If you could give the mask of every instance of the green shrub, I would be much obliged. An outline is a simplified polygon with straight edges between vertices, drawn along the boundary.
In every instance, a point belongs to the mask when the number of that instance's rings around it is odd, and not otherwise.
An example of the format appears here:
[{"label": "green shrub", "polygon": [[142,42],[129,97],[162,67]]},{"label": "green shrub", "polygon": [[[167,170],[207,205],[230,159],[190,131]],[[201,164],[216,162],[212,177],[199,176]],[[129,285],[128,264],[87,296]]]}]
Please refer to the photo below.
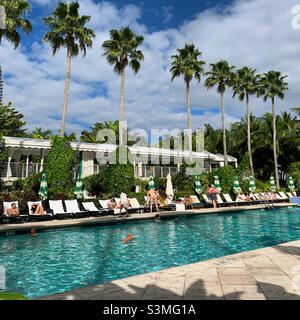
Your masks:
[{"label": "green shrub", "polygon": [[66,138],[62,138],[59,136],[55,136],[53,139],[51,148],[47,157],[45,167],[45,171],[47,175],[48,191],[50,200],[54,198],[59,194],[65,194],[69,196],[74,192],[75,185],[75,181],[72,181],[74,176],[74,169],[76,161],[75,151],[71,148],[70,143]]}]

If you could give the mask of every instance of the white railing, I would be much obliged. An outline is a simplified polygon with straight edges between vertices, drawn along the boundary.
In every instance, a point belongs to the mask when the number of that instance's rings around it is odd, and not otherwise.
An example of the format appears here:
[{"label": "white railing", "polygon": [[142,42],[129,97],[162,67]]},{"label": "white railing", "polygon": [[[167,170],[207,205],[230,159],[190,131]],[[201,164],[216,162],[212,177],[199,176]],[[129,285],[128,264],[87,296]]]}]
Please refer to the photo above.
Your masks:
[{"label": "white railing", "polygon": [[4,178],[18,178],[20,179],[28,177],[31,174],[36,174],[42,171],[43,167],[40,163],[28,163],[28,164],[20,162],[12,162],[8,163],[5,163],[3,170],[0,175]]}]

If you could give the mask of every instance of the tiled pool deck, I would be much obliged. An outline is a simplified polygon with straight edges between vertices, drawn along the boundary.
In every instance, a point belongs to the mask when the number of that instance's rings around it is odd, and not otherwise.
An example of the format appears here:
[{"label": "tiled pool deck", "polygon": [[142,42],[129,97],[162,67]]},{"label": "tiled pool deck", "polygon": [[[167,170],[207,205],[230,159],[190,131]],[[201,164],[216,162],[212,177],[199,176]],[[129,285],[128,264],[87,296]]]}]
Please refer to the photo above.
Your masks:
[{"label": "tiled pool deck", "polygon": [[[300,240],[269,247],[235,254],[219,258],[145,274],[65,292],[37,298],[33,300],[160,300],[216,300],[231,299],[270,300],[283,299],[300,300]],[[21,228],[38,227],[48,228],[80,225],[90,223],[98,223],[100,219],[104,224],[117,219],[119,221],[152,218],[149,214],[142,214],[124,218],[109,217],[97,218],[92,218],[94,222],[83,219],[67,221],[53,221],[11,226],[5,225],[0,226],[0,232]],[[244,206],[240,208],[226,208],[194,210],[182,212],[162,213],[163,216],[216,213],[221,213],[248,209]],[[265,206],[249,206],[249,209],[257,209]],[[285,204],[275,204],[280,207]]]}]

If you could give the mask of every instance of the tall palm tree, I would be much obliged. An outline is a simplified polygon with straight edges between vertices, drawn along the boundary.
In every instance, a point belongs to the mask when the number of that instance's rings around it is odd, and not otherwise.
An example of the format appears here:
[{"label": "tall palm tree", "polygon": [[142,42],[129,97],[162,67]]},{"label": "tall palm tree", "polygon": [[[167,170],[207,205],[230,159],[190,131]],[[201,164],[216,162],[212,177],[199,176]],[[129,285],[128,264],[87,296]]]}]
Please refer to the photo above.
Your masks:
[{"label": "tall palm tree", "polygon": [[183,76],[186,86],[187,115],[188,129],[189,151],[192,152],[192,140],[191,125],[190,102],[190,82],[194,77],[199,83],[201,79],[201,75],[205,72],[202,66],[206,63],[204,61],[198,60],[198,57],[201,57],[202,53],[196,48],[194,44],[189,45],[185,43],[185,47],[181,49],[177,49],[178,55],[173,55],[170,57],[174,60],[171,65],[170,72],[172,76],[170,81],[173,81],[175,77]]},{"label": "tall palm tree", "polygon": [[143,36],[137,35],[127,26],[123,27],[119,30],[114,29],[110,30],[110,39],[103,42],[102,47],[105,51],[102,55],[106,57],[108,63],[114,66],[114,72],[121,76],[121,98],[120,111],[119,132],[120,130],[119,139],[119,144],[123,146],[123,126],[122,126],[124,110],[124,94],[125,72],[126,67],[129,65],[136,75],[140,69],[141,63],[144,59],[144,56],[141,50],[138,50],[138,47],[142,45],[144,38]]},{"label": "tall palm tree", "polygon": [[50,43],[52,48],[52,53],[54,56],[61,47],[67,47],[67,66],[64,95],[64,100],[60,133],[60,137],[64,137],[69,89],[69,87],[71,68],[71,58],[78,55],[81,50],[83,53],[83,58],[86,54],[86,49],[92,47],[92,37],[96,37],[94,31],[85,27],[86,24],[90,21],[91,17],[85,15],[79,16],[79,4],[76,0],[75,2],[66,2],[68,3],[59,2],[57,8],[54,9],[49,17],[42,19],[42,21],[52,30],[44,35],[44,41]]},{"label": "tall palm tree", "polygon": [[218,63],[210,64],[211,69],[212,70],[204,74],[208,76],[206,79],[205,84],[206,88],[209,89],[217,85],[217,90],[221,97],[222,124],[223,136],[223,149],[225,166],[229,165],[228,164],[227,154],[226,133],[225,120],[224,97],[224,93],[227,87],[232,86],[233,82],[233,70],[236,66],[229,66],[228,62],[221,59]]},{"label": "tall palm tree", "polygon": [[0,6],[3,6],[5,8],[6,18],[6,29],[0,29],[0,46],[3,37],[14,45],[15,49],[19,46],[20,40],[20,35],[18,31],[21,30],[27,34],[32,31],[32,27],[31,22],[27,19],[25,19],[26,14],[32,9],[28,1],[22,0],[0,0]]},{"label": "tall palm tree", "polygon": [[250,115],[250,111],[249,96],[257,93],[258,83],[261,75],[255,74],[256,70],[246,67],[246,66],[236,71],[233,87],[233,93],[234,91],[233,98],[237,95],[240,101],[243,101],[246,97],[247,120],[247,143],[250,162],[251,176],[255,179],[253,163],[252,157],[251,146],[251,138]]},{"label": "tall palm tree", "polygon": [[275,97],[282,99],[284,99],[285,91],[288,90],[288,84],[283,80],[288,76],[282,76],[281,72],[271,70],[270,72],[264,73],[259,82],[258,96],[263,96],[264,101],[271,99],[272,104],[273,126],[273,148],[275,172],[276,185],[279,189],[279,180],[277,160],[277,152],[276,148],[277,144],[276,129],[276,122],[275,101]]}]

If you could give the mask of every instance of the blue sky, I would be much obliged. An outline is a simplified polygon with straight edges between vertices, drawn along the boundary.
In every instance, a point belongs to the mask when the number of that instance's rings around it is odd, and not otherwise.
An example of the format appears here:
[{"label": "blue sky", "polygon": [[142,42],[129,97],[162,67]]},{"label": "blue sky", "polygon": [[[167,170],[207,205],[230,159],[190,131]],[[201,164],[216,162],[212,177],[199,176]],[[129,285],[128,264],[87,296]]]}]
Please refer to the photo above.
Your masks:
[{"label": "blue sky", "polygon": [[[145,39],[142,49],[145,59],[138,74],[134,75],[130,70],[126,70],[125,91],[125,118],[131,128],[140,128],[148,131],[152,128],[181,129],[186,128],[186,106],[185,87],[182,77],[171,82],[169,71],[171,61],[170,56],[186,43],[194,43],[203,54],[201,59],[206,61],[205,71],[209,71],[209,64],[223,58],[238,68],[245,65],[256,68],[258,72],[265,72],[271,69],[277,70],[287,75],[290,89],[285,100],[276,102],[277,113],[298,105],[299,97],[298,92],[300,79],[299,60],[300,30],[294,30],[291,26],[291,9],[295,5],[293,0],[251,0],[219,1],[215,0],[199,1],[194,0],[182,1],[162,0],[132,1],[128,0],[118,1],[80,0],[80,13],[92,16],[89,26],[97,32],[93,47],[84,59],[81,55],[72,60],[71,80],[66,129],[69,132],[75,131],[79,137],[81,131],[98,122],[118,119],[120,103],[120,79],[106,62],[101,45],[107,38],[110,29],[128,25],[138,34],[142,34]],[[36,127],[48,128],[55,132],[59,131],[63,97],[66,62],[66,52],[64,48],[52,58],[50,46],[43,43],[42,38],[47,30],[40,19],[50,14],[57,2],[52,0],[29,0],[33,10],[29,16],[32,21],[34,31],[28,36],[22,35],[20,47],[16,50],[5,40],[0,48],[0,62],[4,75],[4,101],[11,101],[24,115],[30,130]],[[217,128],[221,127],[220,98],[215,89],[207,90],[203,87],[203,78],[199,86],[194,80],[191,84],[191,98],[192,128],[203,127],[206,122]],[[229,89],[225,95],[226,126],[245,115],[245,105],[232,97],[232,93]],[[260,99],[251,98],[251,109],[257,117],[272,109]]]}]

